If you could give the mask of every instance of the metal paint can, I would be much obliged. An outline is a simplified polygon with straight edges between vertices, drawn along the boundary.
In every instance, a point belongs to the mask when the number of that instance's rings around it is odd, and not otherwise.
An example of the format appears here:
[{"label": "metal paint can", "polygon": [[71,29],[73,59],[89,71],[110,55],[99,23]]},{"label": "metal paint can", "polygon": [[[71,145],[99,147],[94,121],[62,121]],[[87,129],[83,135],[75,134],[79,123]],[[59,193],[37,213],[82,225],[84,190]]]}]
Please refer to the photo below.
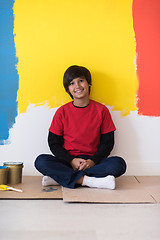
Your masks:
[{"label": "metal paint can", "polygon": [[17,184],[22,182],[22,173],[23,163],[21,162],[5,162],[2,164],[8,168],[8,175],[7,184]]},{"label": "metal paint can", "polygon": [[8,172],[8,167],[4,166],[0,166],[0,184],[7,184]]}]

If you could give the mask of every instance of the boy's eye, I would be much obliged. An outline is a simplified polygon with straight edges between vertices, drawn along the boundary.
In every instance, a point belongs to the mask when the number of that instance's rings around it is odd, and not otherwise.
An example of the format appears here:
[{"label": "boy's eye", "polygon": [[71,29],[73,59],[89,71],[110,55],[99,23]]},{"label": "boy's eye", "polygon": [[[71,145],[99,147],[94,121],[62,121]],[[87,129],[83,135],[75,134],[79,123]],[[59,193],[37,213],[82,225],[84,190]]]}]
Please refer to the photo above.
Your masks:
[{"label": "boy's eye", "polygon": [[85,80],[81,79],[80,82],[83,82]]},{"label": "boy's eye", "polygon": [[75,82],[70,82],[70,85],[73,85],[74,83]]}]

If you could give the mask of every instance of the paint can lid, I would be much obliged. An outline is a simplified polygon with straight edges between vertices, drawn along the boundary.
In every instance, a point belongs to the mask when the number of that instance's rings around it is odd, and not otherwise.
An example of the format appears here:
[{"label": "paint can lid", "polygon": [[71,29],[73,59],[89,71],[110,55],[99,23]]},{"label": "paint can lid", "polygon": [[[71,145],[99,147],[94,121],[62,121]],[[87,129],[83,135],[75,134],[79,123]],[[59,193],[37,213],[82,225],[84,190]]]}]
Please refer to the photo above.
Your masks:
[{"label": "paint can lid", "polygon": [[3,169],[5,170],[9,168],[6,166],[0,166],[0,170],[4,170]]},{"label": "paint can lid", "polygon": [[4,162],[3,165],[6,166],[23,166],[23,162]]}]

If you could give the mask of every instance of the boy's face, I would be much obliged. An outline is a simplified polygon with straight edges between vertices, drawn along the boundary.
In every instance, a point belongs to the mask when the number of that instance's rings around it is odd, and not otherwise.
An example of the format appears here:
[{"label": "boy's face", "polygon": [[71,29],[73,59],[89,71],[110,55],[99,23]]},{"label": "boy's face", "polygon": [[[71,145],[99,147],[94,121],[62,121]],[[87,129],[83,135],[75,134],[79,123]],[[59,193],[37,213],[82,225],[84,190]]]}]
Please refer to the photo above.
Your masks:
[{"label": "boy's face", "polygon": [[68,86],[69,91],[73,97],[73,99],[76,99],[89,98],[89,85],[87,81],[84,77],[80,77],[73,79],[70,83],[69,88]]}]

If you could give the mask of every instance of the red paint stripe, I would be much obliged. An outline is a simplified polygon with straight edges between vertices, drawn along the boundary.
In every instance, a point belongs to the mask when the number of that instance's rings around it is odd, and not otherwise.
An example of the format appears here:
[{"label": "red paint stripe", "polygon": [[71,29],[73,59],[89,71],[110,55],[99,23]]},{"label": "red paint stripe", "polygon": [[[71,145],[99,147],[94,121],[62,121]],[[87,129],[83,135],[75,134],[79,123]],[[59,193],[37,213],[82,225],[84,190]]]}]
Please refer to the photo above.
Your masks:
[{"label": "red paint stripe", "polygon": [[138,100],[137,104],[138,108],[138,113],[143,115],[150,116],[160,116],[160,0],[133,0],[133,23],[135,34],[136,41],[137,63],[137,72],[139,80]]}]

